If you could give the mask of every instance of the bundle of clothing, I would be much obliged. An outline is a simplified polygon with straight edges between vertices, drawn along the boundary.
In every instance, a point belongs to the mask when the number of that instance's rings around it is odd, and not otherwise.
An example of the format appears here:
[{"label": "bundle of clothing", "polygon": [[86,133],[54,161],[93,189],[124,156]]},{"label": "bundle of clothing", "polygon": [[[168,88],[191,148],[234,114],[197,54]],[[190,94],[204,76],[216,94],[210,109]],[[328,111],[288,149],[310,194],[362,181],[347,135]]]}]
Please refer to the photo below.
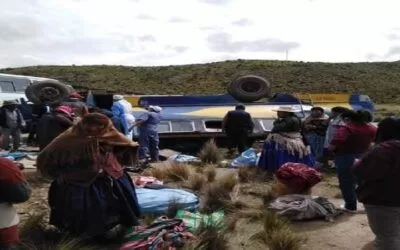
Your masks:
[{"label": "bundle of clothing", "polygon": [[101,114],[93,113],[84,116],[79,122],[59,136],[43,149],[37,159],[37,167],[41,174],[54,179],[49,190],[49,203],[51,210],[50,223],[61,229],[65,230],[71,233],[89,237],[102,235],[115,226],[119,225],[130,227],[138,224],[138,219],[140,212],[134,185],[132,179],[124,170],[124,166],[135,165],[138,159],[138,144],[129,139],[115,129],[109,119]]},{"label": "bundle of clothing", "polygon": [[304,164],[300,163],[294,163],[290,162],[283,165],[275,174],[275,178],[279,181],[284,184],[294,193],[300,194],[306,191],[311,189],[311,188],[322,180],[322,174],[316,170]]},{"label": "bundle of clothing", "polygon": [[133,250],[164,249],[173,250],[182,248],[185,244],[185,240],[195,238],[187,229],[187,228],[181,219],[170,219],[166,217],[160,217],[154,221],[151,225],[147,227],[143,226],[138,226],[133,228],[131,232],[126,235],[125,238],[126,242],[120,247],[120,250]]},{"label": "bundle of clothing", "polygon": [[319,219],[324,219],[330,221],[343,212],[342,210],[338,209],[327,199],[323,197],[306,195],[293,194],[279,197],[270,203],[268,208],[276,213],[289,219],[289,220],[296,221],[308,220]]}]

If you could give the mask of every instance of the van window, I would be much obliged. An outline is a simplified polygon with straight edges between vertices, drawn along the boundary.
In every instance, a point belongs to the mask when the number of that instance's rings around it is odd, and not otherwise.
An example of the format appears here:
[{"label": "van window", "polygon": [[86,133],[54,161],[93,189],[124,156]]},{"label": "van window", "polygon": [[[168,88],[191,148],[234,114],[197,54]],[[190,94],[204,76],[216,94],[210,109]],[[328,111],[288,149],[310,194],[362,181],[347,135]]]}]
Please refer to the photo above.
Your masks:
[{"label": "van window", "polygon": [[29,83],[25,81],[15,81],[14,84],[15,92],[25,92],[25,90],[29,85]]},{"label": "van window", "polygon": [[13,84],[11,81],[0,81],[0,92],[11,93],[15,92]]},{"label": "van window", "polygon": [[167,133],[171,132],[170,126],[171,128],[171,126],[169,121],[164,122],[163,120],[162,122],[159,123],[161,124],[159,124],[157,129],[159,133]]}]

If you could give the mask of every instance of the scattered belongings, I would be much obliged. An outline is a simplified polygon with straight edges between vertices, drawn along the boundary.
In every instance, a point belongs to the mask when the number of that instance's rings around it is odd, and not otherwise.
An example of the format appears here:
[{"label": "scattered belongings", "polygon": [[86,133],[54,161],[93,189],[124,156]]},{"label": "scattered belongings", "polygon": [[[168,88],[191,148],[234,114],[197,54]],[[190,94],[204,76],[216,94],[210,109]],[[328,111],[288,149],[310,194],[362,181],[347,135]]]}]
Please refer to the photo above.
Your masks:
[{"label": "scattered belongings", "polygon": [[166,160],[172,156],[175,155],[181,154],[180,152],[170,149],[162,149],[159,151],[159,155],[160,159],[165,160]]},{"label": "scattered belongings", "polygon": [[136,191],[137,197],[142,215],[156,215],[165,214],[171,205],[175,204],[181,209],[189,211],[195,211],[199,206],[199,197],[195,194],[191,192],[180,189],[169,188],[161,185],[150,184],[152,185],[147,185],[143,188],[137,188]]},{"label": "scattered belongings", "polygon": [[7,153],[2,153],[1,152],[0,157],[6,158],[13,161],[20,160],[26,157],[27,157],[28,154],[27,153],[17,152],[5,152]]},{"label": "scattered belongings", "polygon": [[243,152],[242,152],[240,156],[236,158],[231,162],[230,166],[234,168],[245,167],[252,167],[257,166],[258,161],[260,157],[261,153],[257,153],[257,152],[254,148],[250,148]]},{"label": "scattered belongings", "polygon": [[200,227],[200,226],[209,227],[223,228],[224,212],[222,211],[217,211],[212,213],[208,215],[206,214],[202,214],[198,212],[191,212],[183,210],[178,210],[176,215],[175,218],[182,219],[185,224],[188,228],[189,231],[193,233],[197,231]]},{"label": "scattered belongings", "polygon": [[169,249],[171,250],[181,248],[185,245],[185,240],[190,239],[195,237],[191,233],[187,231],[187,228],[184,223],[181,219],[171,219],[164,217],[158,217],[151,225],[147,227],[141,226],[137,226],[132,229],[125,237],[125,242],[120,248],[120,250],[131,250],[164,249]]},{"label": "scattered belongings", "polygon": [[288,218],[293,221],[297,221],[319,219],[323,219],[331,221],[337,216],[343,213],[340,209],[336,208],[334,204],[330,202],[327,198],[317,196],[303,195],[293,194],[279,197],[274,200],[270,203],[268,208],[276,212],[280,215]]},{"label": "scattered belongings", "polygon": [[294,194],[311,194],[311,188],[322,180],[322,175],[316,170],[304,164],[300,163],[293,163],[289,162],[281,166],[275,174],[275,180],[274,184],[273,189],[275,193],[276,197],[285,195]]},{"label": "scattered belongings", "polygon": [[200,162],[200,159],[198,157],[182,154],[176,154],[169,157],[168,160],[171,160],[182,163],[187,163],[192,162],[190,163],[196,162]]},{"label": "scattered belongings", "polygon": [[139,176],[135,178],[135,186],[138,187],[144,187],[148,184],[152,184],[163,185],[163,181],[157,180],[156,178],[149,176]]}]

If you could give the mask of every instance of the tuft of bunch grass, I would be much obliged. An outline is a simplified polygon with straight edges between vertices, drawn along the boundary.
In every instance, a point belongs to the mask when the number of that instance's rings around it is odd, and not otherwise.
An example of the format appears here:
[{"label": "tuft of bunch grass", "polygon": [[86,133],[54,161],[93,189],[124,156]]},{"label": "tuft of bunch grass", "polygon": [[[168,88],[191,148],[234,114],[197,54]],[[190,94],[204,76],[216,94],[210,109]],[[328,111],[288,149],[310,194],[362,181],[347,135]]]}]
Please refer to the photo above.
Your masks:
[{"label": "tuft of bunch grass", "polygon": [[223,158],[221,153],[217,145],[216,144],[214,139],[210,139],[212,140],[207,141],[201,149],[198,155],[198,156],[201,161],[202,162],[206,164],[217,164],[221,162]]},{"label": "tuft of bunch grass", "polygon": [[206,178],[201,174],[197,173],[194,173],[190,175],[188,180],[184,183],[184,187],[185,187],[194,191],[196,191],[198,192],[202,190],[206,182]]},{"label": "tuft of bunch grass", "polygon": [[215,181],[216,177],[216,170],[215,166],[211,165],[207,165],[209,166],[206,166],[204,170],[204,174],[208,182],[212,182]]},{"label": "tuft of bunch grass", "polygon": [[177,162],[173,161],[170,161],[163,164],[165,165],[161,167],[161,168],[164,173],[164,181],[177,182],[188,180],[191,173],[191,166],[187,164]]},{"label": "tuft of bunch grass", "polygon": [[225,234],[225,231],[221,229],[219,225],[206,225],[203,223],[201,223],[198,229],[195,234],[196,236],[196,241],[194,241],[191,245],[187,246],[192,248],[189,249],[199,249],[220,250],[224,250],[229,249],[228,239],[227,238]]},{"label": "tuft of bunch grass", "polygon": [[224,189],[229,191],[233,190],[233,189],[236,185],[238,183],[238,179],[237,178],[236,173],[230,173],[223,176],[217,180],[216,181],[220,187]]},{"label": "tuft of bunch grass", "polygon": [[274,212],[268,210],[264,212],[263,225],[264,230],[252,236],[253,239],[260,240],[265,244],[272,250],[296,250],[300,249],[304,239],[292,232],[289,222],[285,219],[279,216]]}]

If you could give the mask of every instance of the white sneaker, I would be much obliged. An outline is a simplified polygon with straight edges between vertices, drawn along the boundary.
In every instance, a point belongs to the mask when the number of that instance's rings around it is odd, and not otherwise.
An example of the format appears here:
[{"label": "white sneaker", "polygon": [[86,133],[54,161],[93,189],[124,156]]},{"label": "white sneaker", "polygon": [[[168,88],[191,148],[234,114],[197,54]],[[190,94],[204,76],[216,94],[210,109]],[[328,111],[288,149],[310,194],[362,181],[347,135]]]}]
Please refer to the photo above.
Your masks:
[{"label": "white sneaker", "polygon": [[352,210],[345,208],[345,205],[343,204],[339,206],[339,209],[348,213],[355,214],[357,213],[357,210]]}]

